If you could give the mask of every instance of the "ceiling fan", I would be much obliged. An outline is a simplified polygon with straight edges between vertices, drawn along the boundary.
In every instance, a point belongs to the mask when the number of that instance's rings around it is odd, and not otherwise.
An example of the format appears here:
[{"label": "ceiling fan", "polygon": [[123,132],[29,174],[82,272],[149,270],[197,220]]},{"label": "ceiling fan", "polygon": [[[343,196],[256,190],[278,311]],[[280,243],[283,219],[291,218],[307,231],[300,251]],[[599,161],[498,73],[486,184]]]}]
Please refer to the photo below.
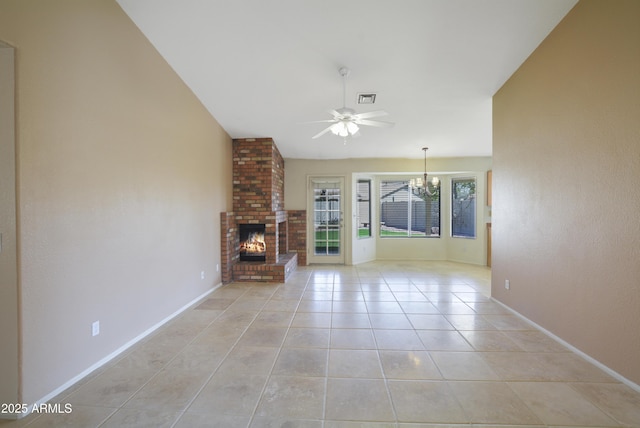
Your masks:
[{"label": "ceiling fan", "polygon": [[316,139],[330,131],[335,135],[342,136],[346,144],[347,137],[359,136],[359,125],[379,127],[393,127],[395,123],[369,119],[371,118],[388,115],[386,111],[381,110],[356,114],[355,110],[346,107],[346,81],[351,69],[344,67],[340,67],[339,72],[343,79],[343,107],[338,109],[332,109],[327,111],[334,117],[331,119],[316,121],[311,123],[330,123],[332,124],[311,138]]}]

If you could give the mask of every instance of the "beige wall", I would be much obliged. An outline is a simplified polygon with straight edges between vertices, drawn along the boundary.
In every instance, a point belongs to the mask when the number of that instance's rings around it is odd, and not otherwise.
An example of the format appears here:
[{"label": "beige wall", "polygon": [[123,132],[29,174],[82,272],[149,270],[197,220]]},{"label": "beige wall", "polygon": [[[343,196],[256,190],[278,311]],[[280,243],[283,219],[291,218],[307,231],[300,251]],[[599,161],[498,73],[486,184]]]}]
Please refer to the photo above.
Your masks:
[{"label": "beige wall", "polygon": [[[486,171],[491,169],[492,161],[490,157],[469,157],[465,158],[429,158],[427,167],[430,174],[441,177],[442,188],[441,205],[441,239],[380,239],[374,225],[374,240],[358,240],[352,227],[354,212],[353,204],[347,203],[345,207],[345,227],[347,231],[352,231],[345,245],[347,265],[375,259],[384,260],[448,260],[482,265],[486,264],[486,232],[485,225],[487,210],[485,209],[486,193]],[[307,209],[307,184],[309,176],[335,175],[345,177],[345,201],[351,201],[355,181],[359,178],[366,177],[372,178],[372,206],[375,217],[377,214],[379,180],[392,177],[405,178],[422,174],[424,170],[424,159],[360,159],[326,160],[285,159],[285,208],[290,209]],[[449,226],[449,204],[450,192],[449,179],[455,175],[476,177],[478,208],[476,222],[477,235],[476,239],[451,238]]]},{"label": "beige wall", "polygon": [[[640,134],[638,130],[640,114],[640,2],[635,0],[617,1],[581,0],[575,7],[494,97],[493,248],[493,296],[587,354],[633,382],[640,383],[640,221]],[[511,280],[510,292],[504,289],[505,278]]]},{"label": "beige wall", "polygon": [[[20,289],[21,391],[19,402],[32,402],[44,397],[221,282],[216,266],[220,259],[219,213],[231,209],[231,140],[113,0],[81,0],[39,1],[5,0],[0,3],[0,40],[16,47],[18,216]],[[91,323],[100,320],[101,334],[92,338]],[[3,371],[10,362],[2,360]]]}]

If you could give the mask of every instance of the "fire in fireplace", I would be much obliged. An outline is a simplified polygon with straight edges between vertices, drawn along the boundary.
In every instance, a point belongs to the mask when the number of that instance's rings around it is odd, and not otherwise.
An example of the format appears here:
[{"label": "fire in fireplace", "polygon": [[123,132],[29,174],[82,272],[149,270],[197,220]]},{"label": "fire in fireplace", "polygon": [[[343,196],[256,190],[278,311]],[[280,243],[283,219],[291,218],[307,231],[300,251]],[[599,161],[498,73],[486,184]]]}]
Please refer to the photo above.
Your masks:
[{"label": "fire in fireplace", "polygon": [[239,227],[239,232],[240,240],[239,249],[240,261],[266,261],[266,245],[264,237],[265,231],[265,224],[241,224]]}]

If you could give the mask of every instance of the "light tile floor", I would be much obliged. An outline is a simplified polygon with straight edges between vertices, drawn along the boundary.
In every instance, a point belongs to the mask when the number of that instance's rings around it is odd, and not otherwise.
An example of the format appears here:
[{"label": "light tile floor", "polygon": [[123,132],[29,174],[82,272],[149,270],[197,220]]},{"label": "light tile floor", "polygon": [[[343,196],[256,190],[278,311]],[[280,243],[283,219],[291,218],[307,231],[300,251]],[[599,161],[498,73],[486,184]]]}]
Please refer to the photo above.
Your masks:
[{"label": "light tile floor", "polygon": [[286,284],[258,284],[236,283],[224,286],[149,337],[57,398],[56,402],[72,404],[73,412],[66,415],[33,415],[16,422],[0,422],[3,426],[56,427],[192,427],[405,428],[457,426],[597,427],[640,426],[640,395],[568,350],[489,299],[490,269],[447,262],[374,262],[355,267],[323,266],[299,268]]}]

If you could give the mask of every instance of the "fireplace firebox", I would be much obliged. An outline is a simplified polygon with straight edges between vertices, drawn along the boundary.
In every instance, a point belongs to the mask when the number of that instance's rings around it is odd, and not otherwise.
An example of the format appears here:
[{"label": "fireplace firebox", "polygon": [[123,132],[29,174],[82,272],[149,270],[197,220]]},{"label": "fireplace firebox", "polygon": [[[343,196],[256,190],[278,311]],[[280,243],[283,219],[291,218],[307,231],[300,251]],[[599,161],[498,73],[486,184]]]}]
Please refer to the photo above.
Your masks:
[{"label": "fireplace firebox", "polygon": [[266,262],[265,224],[239,224],[239,253],[240,261],[257,261]]}]

